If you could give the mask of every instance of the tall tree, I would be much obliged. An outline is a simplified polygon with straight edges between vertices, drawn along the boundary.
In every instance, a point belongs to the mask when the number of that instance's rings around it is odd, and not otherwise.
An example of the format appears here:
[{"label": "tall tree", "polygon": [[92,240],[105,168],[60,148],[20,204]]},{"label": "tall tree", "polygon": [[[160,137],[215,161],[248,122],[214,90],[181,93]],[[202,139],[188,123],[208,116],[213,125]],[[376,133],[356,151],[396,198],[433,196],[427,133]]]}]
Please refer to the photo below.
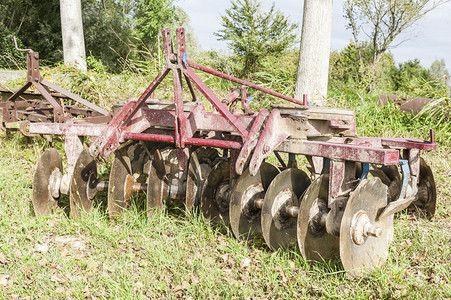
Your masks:
[{"label": "tall tree", "polygon": [[295,98],[300,99],[305,94],[317,103],[322,104],[322,100],[327,97],[328,72],[329,64],[331,39],[332,19],[333,0],[304,0],[304,8],[298,68],[295,91]]},{"label": "tall tree", "polygon": [[226,10],[226,15],[221,17],[221,24],[223,28],[214,34],[220,38],[218,40],[228,41],[228,45],[242,60],[242,67],[241,76],[245,76],[257,70],[259,66],[259,62],[265,55],[278,55],[293,45],[295,41],[297,24],[290,23],[287,17],[275,8],[274,2],[269,11],[264,12],[261,6],[261,2],[257,0],[231,0],[232,7]]},{"label": "tall tree", "polygon": [[345,16],[348,20],[348,28],[352,30],[355,44],[359,52],[359,58],[363,66],[364,62],[361,52],[361,41],[362,34],[370,41],[372,48],[372,59],[371,63],[377,63],[399,35],[432,10],[450,0],[345,0],[344,5],[344,10]]},{"label": "tall tree", "polygon": [[85,44],[84,40],[82,16],[81,0],[60,0],[62,37],[63,43],[64,60],[65,64],[72,64],[79,69],[87,71],[86,61]]}]

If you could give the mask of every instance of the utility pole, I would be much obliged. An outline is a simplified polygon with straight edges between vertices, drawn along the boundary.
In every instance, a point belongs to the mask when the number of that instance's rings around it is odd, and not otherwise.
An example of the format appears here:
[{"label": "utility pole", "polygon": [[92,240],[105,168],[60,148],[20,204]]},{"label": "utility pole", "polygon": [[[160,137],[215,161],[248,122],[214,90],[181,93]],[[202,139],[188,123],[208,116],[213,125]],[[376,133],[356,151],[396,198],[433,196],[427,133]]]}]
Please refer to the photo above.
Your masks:
[{"label": "utility pole", "polygon": [[75,65],[75,67],[81,70],[87,70],[85,48],[82,19],[81,0],[60,0],[60,6],[61,22],[63,46],[64,58],[64,63]]},{"label": "utility pole", "polygon": [[304,7],[303,20],[300,47],[300,53],[295,90],[295,99],[302,99],[303,94],[307,94],[308,98],[318,105],[323,105],[323,100],[327,98],[327,92],[328,76],[331,41],[333,0],[304,0]]}]

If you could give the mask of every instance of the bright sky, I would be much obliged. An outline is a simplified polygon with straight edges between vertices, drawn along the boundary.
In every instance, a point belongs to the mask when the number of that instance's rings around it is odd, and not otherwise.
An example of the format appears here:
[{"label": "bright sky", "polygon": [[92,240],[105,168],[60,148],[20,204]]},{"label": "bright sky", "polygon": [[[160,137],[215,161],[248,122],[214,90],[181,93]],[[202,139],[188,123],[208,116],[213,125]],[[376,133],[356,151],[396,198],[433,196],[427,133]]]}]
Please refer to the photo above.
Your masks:
[{"label": "bright sky", "polygon": [[[451,2],[448,2],[437,9],[431,12],[395,40],[394,45],[401,44],[394,48],[390,49],[397,63],[403,62],[410,59],[419,58],[422,65],[428,68],[434,60],[444,58],[446,63],[447,68],[451,71]],[[207,50],[211,48],[222,49],[227,49],[227,45],[225,41],[218,41],[216,36],[212,34],[221,28],[220,23],[220,16],[225,14],[225,10],[231,6],[230,1],[224,0],[219,1],[197,0],[178,0],[178,5],[184,9],[190,17],[194,33],[202,47]],[[346,46],[352,38],[351,31],[345,28],[346,21],[343,16],[343,0],[335,0],[334,3],[332,39],[332,50],[340,50]],[[293,22],[297,22],[302,25],[303,4],[304,0],[280,0],[275,2],[277,8]],[[262,0],[264,6],[268,9],[273,1],[267,0]]]}]

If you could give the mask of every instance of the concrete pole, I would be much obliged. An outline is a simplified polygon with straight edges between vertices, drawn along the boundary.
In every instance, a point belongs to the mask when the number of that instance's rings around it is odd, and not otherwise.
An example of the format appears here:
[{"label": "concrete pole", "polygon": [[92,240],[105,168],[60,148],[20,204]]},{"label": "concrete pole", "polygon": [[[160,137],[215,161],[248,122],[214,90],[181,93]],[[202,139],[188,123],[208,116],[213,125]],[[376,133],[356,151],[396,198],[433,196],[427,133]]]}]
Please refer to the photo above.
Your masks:
[{"label": "concrete pole", "polygon": [[295,99],[302,99],[303,94],[307,94],[308,98],[318,105],[322,105],[327,97],[327,91],[329,62],[331,46],[333,0],[304,0],[304,7],[303,20],[300,47],[300,53],[295,90]]},{"label": "concrete pole", "polygon": [[81,0],[60,0],[60,6],[61,22],[63,46],[64,58],[64,63],[75,65],[76,68],[86,71],[87,68],[86,63],[86,57],[85,48],[82,19]]}]

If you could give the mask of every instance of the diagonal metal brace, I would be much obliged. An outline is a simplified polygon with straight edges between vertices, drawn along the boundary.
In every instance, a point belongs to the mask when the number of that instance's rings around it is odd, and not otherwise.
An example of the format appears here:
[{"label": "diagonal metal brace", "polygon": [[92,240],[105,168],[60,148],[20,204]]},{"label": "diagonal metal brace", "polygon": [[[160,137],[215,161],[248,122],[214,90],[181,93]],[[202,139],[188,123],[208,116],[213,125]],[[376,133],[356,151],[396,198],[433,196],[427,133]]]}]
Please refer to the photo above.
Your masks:
[{"label": "diagonal metal brace", "polygon": [[250,172],[252,176],[256,175],[264,159],[278,147],[281,143],[287,139],[289,135],[289,131],[285,129],[285,125],[278,109],[273,109],[269,116],[264,129],[258,141],[256,146],[252,157],[250,161]]}]

